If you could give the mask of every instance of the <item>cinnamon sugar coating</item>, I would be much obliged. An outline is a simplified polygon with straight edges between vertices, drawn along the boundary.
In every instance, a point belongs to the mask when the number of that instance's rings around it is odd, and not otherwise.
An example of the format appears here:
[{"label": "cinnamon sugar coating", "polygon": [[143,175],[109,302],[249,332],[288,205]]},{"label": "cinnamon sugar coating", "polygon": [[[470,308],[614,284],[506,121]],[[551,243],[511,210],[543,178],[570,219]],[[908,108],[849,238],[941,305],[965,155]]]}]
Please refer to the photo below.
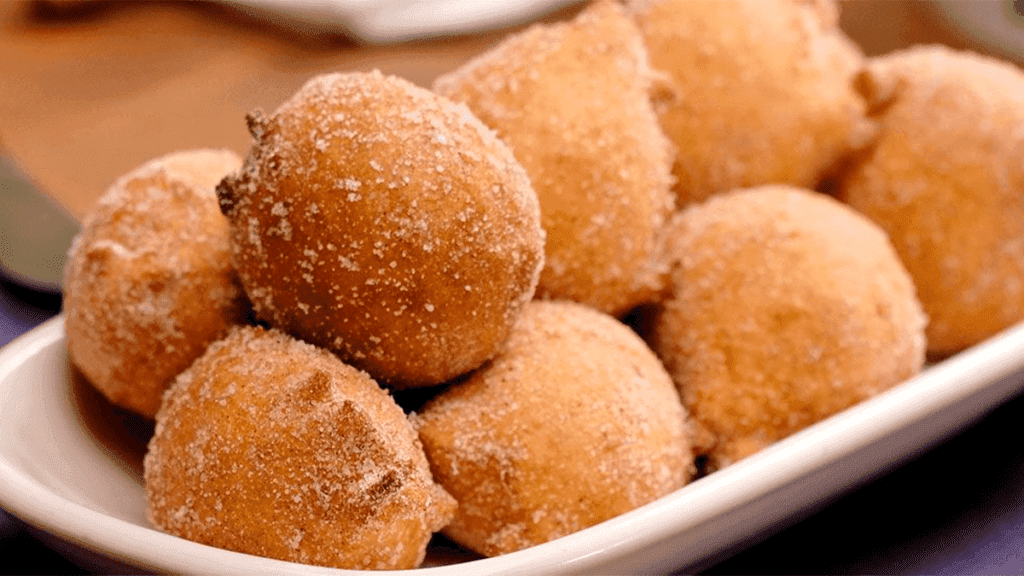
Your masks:
[{"label": "cinnamon sugar coating", "polygon": [[586,306],[569,302],[534,301],[527,307],[502,353],[468,378],[439,394],[417,413],[417,426],[436,480],[460,502],[456,517],[443,532],[461,545],[491,557],[540,544],[583,529],[650,502],[683,486],[691,476],[693,460],[687,435],[686,416],[671,380],[651,350],[635,333],[614,318]]},{"label": "cinnamon sugar coating", "polygon": [[643,34],[654,68],[667,74],[669,86],[676,96],[659,108],[661,126],[678,150],[673,169],[679,206],[739,187],[779,183],[811,188],[852,150],[862,147],[873,131],[865,117],[864,104],[850,82],[864,60],[859,48],[838,28],[838,4],[831,0],[630,0],[627,4]]},{"label": "cinnamon sugar coating", "polygon": [[435,385],[475,368],[497,352],[525,303],[531,299],[543,261],[543,237],[536,195],[525,173],[506,147],[468,110],[404,80],[375,73],[324,74],[311,80],[271,115],[252,114],[248,121],[255,141],[243,169],[227,177],[218,189],[222,209],[231,222],[234,261],[256,312],[270,324],[300,338],[325,347],[393,387]]},{"label": "cinnamon sugar coating", "polygon": [[915,295],[915,287],[883,231],[864,217],[826,195],[787,186],[777,185],[729,192],[692,206],[680,214],[668,243],[675,262],[672,274],[673,293],[654,323],[652,345],[672,375],[694,423],[697,453],[708,457],[710,470],[721,468],[815,422],[918,374],[924,362],[926,318]]},{"label": "cinnamon sugar coating", "polygon": [[921,301],[930,318],[928,329],[929,354],[941,357],[969,347],[1024,319],[1024,72],[1013,64],[939,46],[921,46],[871,59],[857,80],[880,126],[879,140],[842,181],[838,196],[885,228],[918,287]]},{"label": "cinnamon sugar coating", "polygon": [[99,200],[70,249],[65,274],[64,303],[65,329],[71,362],[113,403],[150,418],[156,414],[163,392],[172,380],[232,325],[245,322],[248,304],[230,261],[227,221],[220,212],[213,187],[222,176],[240,165],[242,160],[232,152],[220,150],[195,150],[172,154],[152,161],[117,180]]},{"label": "cinnamon sugar coating", "polygon": [[171,534],[216,547],[283,560],[350,569],[409,569],[421,564],[429,537],[450,519],[456,502],[433,481],[417,435],[401,409],[368,375],[349,366],[331,354],[279,332],[256,327],[238,327],[214,345],[169,387],[144,463],[148,517],[153,525]]},{"label": "cinnamon sugar coating", "polygon": [[435,80],[434,90],[466,105],[508,144],[531,178],[540,200],[543,225],[547,233],[546,263],[538,285],[539,298],[568,299],[588,304],[616,316],[655,297],[664,285],[666,268],[662,259],[661,231],[673,205],[671,166],[673,150],[660,128],[651,101],[655,81],[639,31],[617,3],[606,1],[593,4],[570,22],[535,26],[506,38],[503,42],[454,71]]}]

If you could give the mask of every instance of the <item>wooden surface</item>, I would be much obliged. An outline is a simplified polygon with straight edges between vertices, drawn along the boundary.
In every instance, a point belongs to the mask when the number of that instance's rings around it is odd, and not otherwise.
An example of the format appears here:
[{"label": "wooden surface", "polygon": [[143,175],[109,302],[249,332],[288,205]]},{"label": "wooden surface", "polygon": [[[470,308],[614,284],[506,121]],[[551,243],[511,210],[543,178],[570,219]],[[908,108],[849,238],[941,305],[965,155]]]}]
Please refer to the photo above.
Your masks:
[{"label": "wooden surface", "polygon": [[[22,168],[79,219],[114,179],[147,160],[177,150],[200,147],[228,147],[243,155],[250,144],[243,117],[254,108],[274,109],[316,72],[379,69],[425,86],[438,74],[454,68],[502,37],[505,32],[380,47],[363,46],[342,37],[304,34],[259,22],[221,4],[200,2],[91,2],[58,4],[0,0],[0,141]],[[919,42],[943,42],[960,48],[967,45],[938,22],[926,3],[900,0],[845,0],[841,25],[871,55]],[[554,20],[572,15],[575,7],[547,17]]]}]

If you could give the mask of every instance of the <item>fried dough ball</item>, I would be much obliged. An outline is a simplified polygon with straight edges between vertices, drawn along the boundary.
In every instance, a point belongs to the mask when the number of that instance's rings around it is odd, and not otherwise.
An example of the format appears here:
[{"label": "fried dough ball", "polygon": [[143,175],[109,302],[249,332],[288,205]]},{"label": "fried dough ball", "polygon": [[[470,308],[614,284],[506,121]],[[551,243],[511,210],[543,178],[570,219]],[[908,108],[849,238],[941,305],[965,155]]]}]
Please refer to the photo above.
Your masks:
[{"label": "fried dough ball", "polygon": [[213,187],[222,176],[242,164],[235,153],[223,150],[192,150],[155,159],[122,177],[107,190],[85,221],[70,250],[65,272],[64,302],[65,328],[70,358],[92,384],[114,404],[153,419],[163,393],[175,376],[195,360],[211,342],[223,336],[229,326],[245,322],[249,306],[231,264],[227,222],[220,212]]},{"label": "fried dough ball", "polygon": [[218,188],[222,209],[231,223],[234,261],[257,314],[275,327],[336,352],[347,361],[396,388],[429,385],[448,380],[480,365],[497,352],[526,302],[531,300],[543,261],[543,237],[536,194],[528,178],[507,147],[468,110],[404,80],[376,72],[322,75],[311,80],[270,116],[254,113],[247,118],[255,142],[242,170],[230,175]]},{"label": "fried dough ball", "polygon": [[837,196],[878,223],[889,235],[916,283],[921,301],[930,319],[927,331],[930,356],[944,356],[964,349],[1024,319],[1024,72],[1011,64],[939,46],[922,46],[871,59],[858,81],[881,125],[878,142],[842,182]]},{"label": "fried dough ball", "polygon": [[780,184],[726,193],[686,209],[679,215],[668,243],[675,262],[672,274],[673,294],[654,323],[652,345],[672,375],[694,423],[697,451],[708,458],[709,471],[728,465],[788,435],[919,373],[924,361],[926,318],[915,295],[915,288],[883,231],[863,216],[826,195]]},{"label": "fried dough ball", "polygon": [[547,233],[546,262],[536,291],[541,298],[577,300],[617,316],[654,297],[664,288],[666,268],[662,259],[661,231],[673,207],[671,168],[672,148],[659,127],[650,101],[653,77],[639,31],[615,2],[598,2],[569,22],[534,26],[513,36],[456,70],[435,80],[434,90],[466,105],[506,142],[527,171],[540,199],[543,227]]},{"label": "fried dough ball", "polygon": [[834,1],[782,0],[759,1],[733,0],[630,0],[629,7],[644,36],[653,68],[666,72],[677,97],[659,109],[662,128],[678,149],[673,169],[679,206],[685,205],[734,188],[779,183],[812,188],[854,149],[861,147],[873,132],[870,122],[865,119],[864,104],[850,82],[864,60],[860,50],[838,27],[838,6]]},{"label": "fried dough ball", "polygon": [[684,485],[691,476],[693,461],[686,430],[686,417],[673,383],[654,354],[636,334],[614,318],[586,306],[571,302],[535,301],[528,306],[502,353],[466,380],[443,391],[418,411],[418,430],[436,479],[460,504],[455,518],[443,532],[455,541],[479,553],[494,556],[536,545],[583,529],[646,504]]},{"label": "fried dough ball", "polygon": [[165,532],[207,545],[282,560],[351,569],[404,569],[417,567],[424,558],[427,541],[451,518],[456,502],[433,481],[417,435],[401,408],[367,374],[347,365],[328,352],[292,338],[278,331],[249,326],[234,328],[181,375],[168,390],[144,463],[147,510],[151,523]]}]

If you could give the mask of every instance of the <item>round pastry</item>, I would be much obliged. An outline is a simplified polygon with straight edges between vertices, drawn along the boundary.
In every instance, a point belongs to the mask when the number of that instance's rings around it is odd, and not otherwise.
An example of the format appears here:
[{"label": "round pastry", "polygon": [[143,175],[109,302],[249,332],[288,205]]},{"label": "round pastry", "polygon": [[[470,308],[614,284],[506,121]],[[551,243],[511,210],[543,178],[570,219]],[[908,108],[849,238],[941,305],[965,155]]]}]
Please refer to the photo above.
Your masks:
[{"label": "round pastry", "polygon": [[929,354],[939,357],[960,351],[1024,319],[1024,136],[1024,72],[1013,64],[937,46],[912,48],[870,60],[858,81],[881,127],[877,143],[841,182],[838,196],[886,230],[917,285],[920,298],[930,320],[927,331]]},{"label": "round pastry", "polygon": [[436,80],[434,90],[466,105],[508,144],[531,178],[540,200],[543,226],[547,233],[546,260],[537,289],[539,298],[576,300],[616,316],[656,297],[665,284],[661,234],[674,203],[671,172],[673,149],[659,127],[651,102],[654,80],[640,33],[617,2],[595,2],[570,22],[534,26],[513,36],[458,69]]},{"label": "round pastry", "polygon": [[864,59],[858,48],[838,27],[838,5],[832,0],[777,0],[753,2],[742,0],[688,1],[670,0],[630,0],[629,7],[644,36],[653,67],[667,74],[676,97],[659,108],[661,126],[678,150],[673,169],[679,206],[739,187],[778,183],[812,188],[854,149],[861,147],[871,135],[871,123],[865,119],[864,103],[850,82]]},{"label": "round pastry", "polygon": [[351,569],[409,569],[421,564],[429,537],[450,519],[456,502],[434,483],[415,431],[401,409],[368,375],[347,365],[328,352],[275,331],[256,327],[237,327],[215,344],[168,388],[144,462],[147,509],[151,523],[165,532],[207,545],[282,560]]},{"label": "round pastry", "polygon": [[673,292],[654,323],[652,345],[671,373],[694,424],[697,453],[707,457],[709,471],[726,466],[798,430],[918,374],[924,362],[926,318],[915,295],[914,286],[883,231],[861,215],[825,194],[779,185],[730,192],[691,206],[679,215],[668,242],[674,264],[671,278]]},{"label": "round pastry", "polygon": [[646,504],[684,485],[692,475],[693,459],[686,432],[686,417],[673,383],[654,354],[636,334],[614,318],[585,306],[569,302],[534,301],[527,307],[502,353],[467,379],[448,388],[426,404],[417,414],[419,433],[437,481],[460,502],[456,517],[443,531],[455,541],[479,553],[494,556],[536,545],[583,529]]},{"label": "round pastry", "polygon": [[478,366],[497,352],[526,302],[531,299],[543,261],[543,237],[536,195],[525,173],[504,144],[466,109],[402,79],[375,73],[324,74],[311,80],[271,115],[251,114],[248,122],[255,141],[243,168],[225,179],[217,189],[222,209],[231,223],[234,262],[257,314],[275,327],[336,352],[347,361],[394,387],[424,386],[445,381]]},{"label": "round pastry", "polygon": [[222,176],[242,163],[240,157],[225,150],[196,150],[173,154],[150,162],[117,180],[100,199],[71,246],[65,272],[64,301],[65,329],[71,361],[102,394],[115,404],[152,419],[168,384],[231,325],[245,322],[249,306],[231,264],[227,222],[220,212],[213,187]]}]

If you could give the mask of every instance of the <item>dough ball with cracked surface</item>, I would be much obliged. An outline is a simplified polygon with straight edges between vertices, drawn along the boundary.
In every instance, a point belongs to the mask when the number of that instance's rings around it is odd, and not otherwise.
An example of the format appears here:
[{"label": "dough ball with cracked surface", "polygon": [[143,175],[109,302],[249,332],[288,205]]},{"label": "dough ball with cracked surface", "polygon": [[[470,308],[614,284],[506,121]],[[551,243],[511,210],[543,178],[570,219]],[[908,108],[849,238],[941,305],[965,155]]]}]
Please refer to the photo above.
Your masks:
[{"label": "dough ball with cracked surface", "polygon": [[144,463],[147,510],[150,521],[161,530],[193,541],[230,550],[289,561],[351,569],[409,569],[421,564],[429,537],[449,520],[456,504],[433,480],[416,433],[401,408],[366,374],[347,365],[328,352],[275,331],[256,327],[239,327],[214,345],[169,387]]}]

